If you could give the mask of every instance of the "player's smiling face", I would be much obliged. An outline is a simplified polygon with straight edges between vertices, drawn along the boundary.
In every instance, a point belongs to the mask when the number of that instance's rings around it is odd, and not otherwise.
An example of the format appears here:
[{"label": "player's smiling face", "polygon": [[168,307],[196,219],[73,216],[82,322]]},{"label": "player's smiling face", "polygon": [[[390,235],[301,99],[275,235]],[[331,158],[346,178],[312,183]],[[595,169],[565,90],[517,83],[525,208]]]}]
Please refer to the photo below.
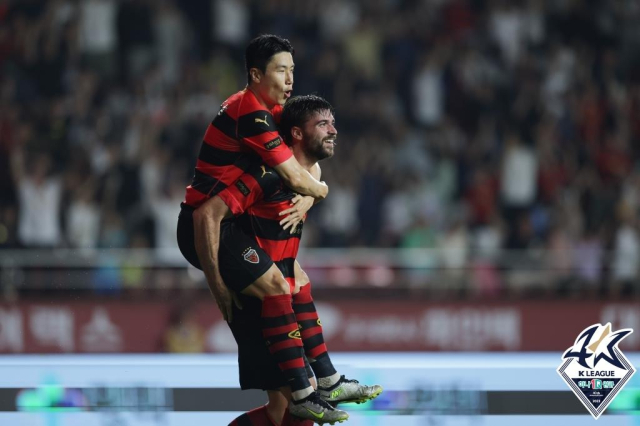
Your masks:
[{"label": "player's smiling face", "polygon": [[303,142],[304,146],[304,150],[307,154],[313,156],[317,161],[333,156],[337,137],[337,130],[335,126],[335,120],[332,113],[328,110],[324,110],[315,112],[311,115],[310,119],[306,121],[302,129],[304,138]]},{"label": "player's smiling face", "polygon": [[293,84],[293,78],[294,64],[292,55],[288,52],[281,52],[272,56],[267,65],[264,73],[258,71],[259,81],[257,86],[259,94],[262,99],[267,105],[270,108],[278,104],[282,106],[291,95]]}]

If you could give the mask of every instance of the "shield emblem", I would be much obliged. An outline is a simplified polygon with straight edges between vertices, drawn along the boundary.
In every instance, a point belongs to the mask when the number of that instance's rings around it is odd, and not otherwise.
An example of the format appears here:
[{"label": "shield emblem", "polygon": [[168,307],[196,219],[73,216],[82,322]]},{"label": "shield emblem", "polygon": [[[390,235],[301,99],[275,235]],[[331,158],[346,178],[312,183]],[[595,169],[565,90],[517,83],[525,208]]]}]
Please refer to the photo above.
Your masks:
[{"label": "shield emblem", "polygon": [[259,261],[259,257],[257,253],[254,249],[250,249],[244,253],[244,259],[248,262],[253,264],[257,264]]}]

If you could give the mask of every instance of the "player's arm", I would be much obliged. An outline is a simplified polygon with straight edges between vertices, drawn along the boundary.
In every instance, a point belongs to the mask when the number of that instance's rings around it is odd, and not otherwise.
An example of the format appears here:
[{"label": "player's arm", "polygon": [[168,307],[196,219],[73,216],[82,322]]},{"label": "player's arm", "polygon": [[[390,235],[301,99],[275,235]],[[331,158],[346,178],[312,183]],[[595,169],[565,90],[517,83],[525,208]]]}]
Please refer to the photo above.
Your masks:
[{"label": "player's arm", "polygon": [[224,218],[232,216],[231,210],[220,197],[216,195],[204,203],[193,212],[195,248],[209,287],[222,314],[225,321],[232,322],[232,304],[234,300],[239,309],[241,307],[236,295],[227,287],[222,278],[219,270],[218,253],[220,245],[220,224]]},{"label": "player's arm", "polygon": [[258,167],[252,167],[249,171],[241,176],[236,182],[205,202],[204,204],[194,211],[194,226],[196,250],[209,287],[226,321],[232,322],[232,302],[241,308],[239,301],[234,293],[228,289],[221,276],[219,269],[220,227],[223,219],[242,214],[248,208],[264,196],[263,185],[270,190],[275,186],[274,180],[279,180],[272,172],[273,178],[268,177],[261,184],[256,177],[262,172]]},{"label": "player's arm", "polygon": [[328,186],[314,177],[305,169],[297,161],[278,133],[276,124],[271,114],[266,111],[261,110],[242,116],[239,121],[239,128],[241,128],[241,136],[244,143],[262,158],[265,163],[276,170],[287,186],[299,193],[311,196],[317,199],[325,199],[328,193]]},{"label": "player's arm", "polygon": [[[321,200],[308,196],[297,195],[291,200],[292,204],[290,208],[279,213],[280,216],[285,216],[279,223],[285,230],[290,228],[292,234],[297,226],[303,219],[312,206]],[[315,163],[310,172],[315,179],[320,180],[321,174],[319,163]]]},{"label": "player's arm", "polygon": [[318,200],[324,199],[328,194],[328,186],[323,182],[316,179],[306,170],[299,164],[295,157],[292,156],[284,162],[273,167],[290,188],[299,193],[305,195],[310,196]]}]

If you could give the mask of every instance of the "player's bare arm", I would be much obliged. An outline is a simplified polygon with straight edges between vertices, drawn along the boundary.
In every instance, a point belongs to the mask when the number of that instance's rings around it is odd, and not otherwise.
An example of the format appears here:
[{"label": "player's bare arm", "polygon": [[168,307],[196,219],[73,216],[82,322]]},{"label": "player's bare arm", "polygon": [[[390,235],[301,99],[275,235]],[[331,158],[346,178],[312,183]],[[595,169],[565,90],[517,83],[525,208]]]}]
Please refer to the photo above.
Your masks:
[{"label": "player's bare arm", "polygon": [[224,283],[219,270],[218,256],[220,237],[220,223],[224,218],[232,216],[231,210],[220,197],[215,196],[196,209],[193,214],[195,247],[209,287],[222,314],[225,321],[232,322],[232,304],[236,303],[237,307],[242,308],[235,294]]},{"label": "player's bare arm", "polygon": [[282,178],[289,187],[300,194],[307,195],[320,200],[324,199],[328,194],[329,189],[327,184],[316,179],[306,170],[298,162],[294,156],[284,162],[274,167],[276,171]]}]

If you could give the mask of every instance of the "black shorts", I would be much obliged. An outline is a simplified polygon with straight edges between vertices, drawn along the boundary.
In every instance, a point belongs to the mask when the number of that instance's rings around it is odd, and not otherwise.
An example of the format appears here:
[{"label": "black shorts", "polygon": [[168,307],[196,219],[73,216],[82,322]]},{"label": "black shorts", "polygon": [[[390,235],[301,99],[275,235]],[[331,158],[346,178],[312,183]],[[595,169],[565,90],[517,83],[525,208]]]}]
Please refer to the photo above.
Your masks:
[{"label": "black shorts", "polygon": [[[234,306],[232,321],[229,326],[238,345],[238,351],[239,377],[241,389],[251,389],[274,390],[288,385],[286,380],[269,350],[262,335],[261,318],[261,301],[256,298],[240,294],[240,300],[243,307],[240,311]],[[313,378],[314,374],[305,356],[305,365],[308,377]]]},{"label": "black shorts", "polygon": [[[235,221],[226,220],[221,223],[220,238],[220,247],[218,255],[220,273],[227,286],[231,289],[239,293],[265,273],[273,263],[270,257],[260,248],[255,240],[242,231]],[[177,237],[179,249],[190,264],[201,270],[202,268],[197,255],[194,238],[193,208],[182,204],[182,208],[179,216],[177,230]]]}]

